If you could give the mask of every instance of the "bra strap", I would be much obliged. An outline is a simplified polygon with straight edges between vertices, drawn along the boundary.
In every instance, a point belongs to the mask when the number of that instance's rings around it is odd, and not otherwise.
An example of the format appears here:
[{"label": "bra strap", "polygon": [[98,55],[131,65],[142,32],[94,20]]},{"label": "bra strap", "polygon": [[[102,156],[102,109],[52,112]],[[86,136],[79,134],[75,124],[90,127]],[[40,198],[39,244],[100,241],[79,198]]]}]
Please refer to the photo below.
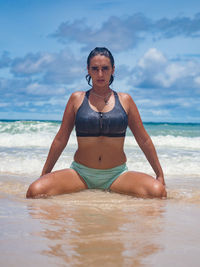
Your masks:
[{"label": "bra strap", "polygon": [[87,91],[86,91],[85,95],[87,98],[88,100],[89,98],[90,91],[92,89],[90,89]]}]

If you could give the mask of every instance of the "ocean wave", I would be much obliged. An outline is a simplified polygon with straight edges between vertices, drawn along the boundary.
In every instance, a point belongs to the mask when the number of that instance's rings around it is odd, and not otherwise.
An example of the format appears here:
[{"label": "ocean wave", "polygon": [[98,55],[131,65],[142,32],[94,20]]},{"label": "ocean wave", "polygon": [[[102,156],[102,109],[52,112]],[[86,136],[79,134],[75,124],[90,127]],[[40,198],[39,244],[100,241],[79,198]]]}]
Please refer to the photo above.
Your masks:
[{"label": "ocean wave", "polygon": [[[0,120],[0,134],[3,133],[17,134],[30,133],[41,133],[41,132],[45,133],[57,132],[58,129],[61,123],[60,121],[8,121]],[[164,136],[168,135],[172,136],[195,137],[200,137],[200,124],[188,123],[144,123],[144,125],[148,133],[152,136],[157,136],[159,135]],[[132,134],[129,128],[127,130],[127,136],[132,136]]]},{"label": "ocean wave", "polygon": [[[40,175],[44,163],[49,149],[54,137],[59,129],[60,122],[23,121],[14,121],[12,122],[0,121],[0,173],[26,174],[36,176]],[[179,135],[167,134],[167,130],[162,132],[166,125],[162,127],[162,131],[158,131],[158,127],[152,124],[147,126],[154,130],[151,137],[158,153],[160,161],[166,175],[193,176],[199,177],[200,173],[200,167],[199,163],[200,153],[200,136],[190,134],[188,137],[187,134]],[[131,169],[149,173],[153,175],[153,172],[151,168],[136,142],[134,137],[128,133],[125,140],[125,150],[128,160],[128,165]],[[67,146],[55,167],[56,169],[68,168],[73,158],[73,155],[77,147],[77,142],[75,132],[74,130],[71,135]],[[182,125],[179,134],[181,133],[183,127]],[[172,127],[181,127],[176,125]],[[184,126],[185,129],[189,127]]]},{"label": "ocean wave", "polygon": [[[0,147],[49,147],[55,136],[57,132],[55,129],[54,131],[50,131],[30,132],[14,133],[16,134],[10,133],[5,133],[5,132],[0,134]],[[151,136],[153,142],[156,147],[169,147],[178,148],[193,149],[197,150],[200,149],[200,137],[192,137],[174,136],[170,135],[164,136],[159,135],[157,136]],[[125,140],[125,145],[129,146],[134,147],[138,146],[133,136],[127,136]],[[73,145],[77,144],[75,132],[73,131],[70,137],[69,144]]]},{"label": "ocean wave", "polygon": [[[200,149],[200,137],[192,137],[174,136],[169,135],[165,136],[151,136],[151,138],[153,142],[156,147],[165,147],[182,148],[198,150]],[[131,146],[137,146],[137,144],[133,136],[127,136],[125,142],[126,145]]]},{"label": "ocean wave", "polygon": [[[8,134],[4,133],[0,135],[0,147],[25,147],[23,148],[32,147],[39,147],[46,148],[50,147],[51,144],[56,134],[56,132],[52,132],[54,133],[32,133],[14,134]],[[76,144],[76,140],[75,133],[72,133],[70,138],[69,141],[69,145]]]}]

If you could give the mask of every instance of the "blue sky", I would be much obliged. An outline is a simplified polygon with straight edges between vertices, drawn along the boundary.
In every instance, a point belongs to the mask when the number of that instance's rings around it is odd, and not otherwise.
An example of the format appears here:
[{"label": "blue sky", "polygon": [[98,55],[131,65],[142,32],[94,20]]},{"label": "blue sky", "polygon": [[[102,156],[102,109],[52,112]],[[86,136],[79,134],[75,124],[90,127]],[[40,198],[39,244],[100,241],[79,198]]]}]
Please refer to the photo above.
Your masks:
[{"label": "blue sky", "polygon": [[138,1],[128,0],[77,0],[20,0],[16,1],[8,0],[0,0],[0,29],[1,33],[0,48],[0,119],[36,119],[61,120],[66,103],[70,94],[76,90],[87,90],[88,86],[85,80],[86,70],[86,60],[89,53],[95,46],[107,46],[114,55],[116,68],[115,80],[112,86],[114,90],[131,94],[139,109],[143,121],[182,122],[200,122],[200,5],[199,0],[175,0],[171,1],[143,0]]}]

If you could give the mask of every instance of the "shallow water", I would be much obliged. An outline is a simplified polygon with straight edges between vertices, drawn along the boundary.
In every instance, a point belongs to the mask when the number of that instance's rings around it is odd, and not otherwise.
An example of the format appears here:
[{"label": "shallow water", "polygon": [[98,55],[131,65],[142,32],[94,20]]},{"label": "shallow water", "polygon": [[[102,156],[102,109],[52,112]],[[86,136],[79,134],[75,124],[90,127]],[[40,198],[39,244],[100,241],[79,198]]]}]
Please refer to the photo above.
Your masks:
[{"label": "shallow water", "polygon": [[168,198],[163,200],[157,199],[139,199],[128,196],[96,190],[88,190],[77,193],[59,196],[46,199],[25,199],[25,195],[28,184],[23,177],[1,175],[0,194],[0,266],[44,266],[100,266],[184,266],[199,266],[200,252],[199,242],[200,238],[199,220],[200,216],[200,179],[189,178],[176,180],[171,177],[168,184]]}]

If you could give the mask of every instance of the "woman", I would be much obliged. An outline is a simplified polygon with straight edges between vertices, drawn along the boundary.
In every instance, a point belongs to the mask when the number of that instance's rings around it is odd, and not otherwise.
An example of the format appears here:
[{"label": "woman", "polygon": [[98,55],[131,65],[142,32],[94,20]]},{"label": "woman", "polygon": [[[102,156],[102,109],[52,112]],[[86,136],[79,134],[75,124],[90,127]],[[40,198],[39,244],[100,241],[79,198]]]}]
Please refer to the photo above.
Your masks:
[{"label": "woman", "polygon": [[[34,198],[76,192],[89,188],[102,189],[109,190],[114,192],[146,198],[151,198],[156,197],[161,198],[166,196],[164,176],[153,143],[144,128],[137,108],[130,95],[123,93],[117,93],[109,87],[113,80],[113,76],[115,68],[113,56],[107,48],[97,47],[89,54],[87,62],[88,75],[86,76],[89,86],[92,79],[92,89],[86,92],[80,91],[73,93],[70,97],[65,110],[60,128],[52,143],[49,153],[40,178],[31,184],[27,192],[27,198]],[[129,171],[126,166],[126,156],[123,149],[126,130],[128,125],[136,140],[152,167],[156,175],[156,179],[144,173]],[[74,160],[69,169],[60,170],[50,173],[66,145],[74,126],[76,130],[78,148],[74,156]]]}]

